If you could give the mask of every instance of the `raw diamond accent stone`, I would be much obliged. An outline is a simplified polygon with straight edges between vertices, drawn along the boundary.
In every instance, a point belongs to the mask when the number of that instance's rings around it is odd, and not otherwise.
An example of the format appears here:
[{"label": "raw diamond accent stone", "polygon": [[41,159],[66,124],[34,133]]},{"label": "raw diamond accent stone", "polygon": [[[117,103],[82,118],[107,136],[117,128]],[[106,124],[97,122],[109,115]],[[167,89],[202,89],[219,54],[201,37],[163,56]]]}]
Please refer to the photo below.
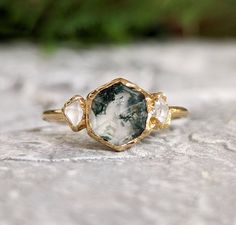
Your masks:
[{"label": "raw diamond accent stone", "polygon": [[167,102],[162,98],[164,97],[159,97],[157,101],[156,100],[153,112],[153,115],[157,118],[160,123],[165,124],[167,120],[169,112],[169,108]]},{"label": "raw diamond accent stone", "polygon": [[90,117],[90,123],[93,130],[96,135],[100,137],[114,145],[121,145],[126,144],[130,141],[140,136],[146,127],[146,123],[148,115],[146,102],[145,97],[141,92],[139,92],[132,88],[128,87],[121,83],[117,83],[101,91],[93,100],[91,108]]},{"label": "raw diamond accent stone", "polygon": [[67,118],[73,126],[78,126],[82,119],[83,115],[83,111],[82,109],[79,101],[75,101],[73,102],[69,105],[65,107],[64,111]]}]

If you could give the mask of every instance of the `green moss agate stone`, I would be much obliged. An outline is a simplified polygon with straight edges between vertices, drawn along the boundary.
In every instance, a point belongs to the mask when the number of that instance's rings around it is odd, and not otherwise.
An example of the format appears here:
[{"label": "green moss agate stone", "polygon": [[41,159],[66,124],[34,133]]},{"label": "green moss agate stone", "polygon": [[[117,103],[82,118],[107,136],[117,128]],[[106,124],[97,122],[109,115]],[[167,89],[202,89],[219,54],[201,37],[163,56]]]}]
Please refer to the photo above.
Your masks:
[{"label": "green moss agate stone", "polygon": [[97,94],[93,100],[91,108],[90,117],[90,123],[93,130],[96,135],[111,143],[111,144],[119,146],[125,144],[141,135],[145,129],[148,115],[147,108],[146,100],[144,95],[140,92],[132,88],[128,87],[121,83],[117,83],[103,90]]}]

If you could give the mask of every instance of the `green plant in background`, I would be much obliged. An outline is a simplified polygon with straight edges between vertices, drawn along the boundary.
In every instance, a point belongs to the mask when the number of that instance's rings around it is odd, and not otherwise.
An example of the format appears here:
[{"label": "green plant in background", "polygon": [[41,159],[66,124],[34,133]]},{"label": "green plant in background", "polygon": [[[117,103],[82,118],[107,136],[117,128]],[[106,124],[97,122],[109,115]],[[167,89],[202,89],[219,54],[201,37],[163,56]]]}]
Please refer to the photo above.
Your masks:
[{"label": "green plant in background", "polygon": [[79,43],[123,42],[136,39],[174,36],[199,36],[222,37],[236,37],[236,4],[235,0],[139,0],[0,0],[0,40],[19,39],[27,39],[40,42],[69,41]]}]

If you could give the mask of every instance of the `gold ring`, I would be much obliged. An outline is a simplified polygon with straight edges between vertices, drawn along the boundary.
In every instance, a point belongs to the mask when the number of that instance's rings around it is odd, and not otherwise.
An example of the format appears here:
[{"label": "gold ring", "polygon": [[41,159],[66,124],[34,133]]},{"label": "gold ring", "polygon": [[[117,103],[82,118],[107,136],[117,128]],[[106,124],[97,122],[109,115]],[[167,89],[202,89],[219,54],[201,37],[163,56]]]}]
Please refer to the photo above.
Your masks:
[{"label": "gold ring", "polygon": [[43,119],[50,122],[62,122],[68,124],[75,133],[85,128],[86,128],[87,132],[92,138],[116,151],[122,151],[129,148],[150,134],[152,131],[161,129],[168,128],[172,119],[184,117],[188,116],[188,110],[182,107],[174,106],[168,106],[167,102],[167,98],[164,93],[160,92],[154,93],[149,93],[135,84],[123,78],[117,78],[89,93],[86,100],[78,94],[65,103],[62,109],[50,110],[43,112]]}]

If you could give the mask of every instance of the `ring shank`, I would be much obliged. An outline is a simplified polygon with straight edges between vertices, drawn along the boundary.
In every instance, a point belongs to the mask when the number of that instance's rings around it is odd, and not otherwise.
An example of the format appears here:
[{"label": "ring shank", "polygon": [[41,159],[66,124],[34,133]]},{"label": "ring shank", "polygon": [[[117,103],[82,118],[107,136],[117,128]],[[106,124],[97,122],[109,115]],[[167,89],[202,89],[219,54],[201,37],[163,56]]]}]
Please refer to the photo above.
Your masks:
[{"label": "ring shank", "polygon": [[54,110],[50,110],[44,111],[42,115],[42,119],[49,122],[66,122],[66,120],[62,110],[60,109],[56,109]]},{"label": "ring shank", "polygon": [[[48,110],[43,112],[42,119],[49,122],[57,122],[61,123],[66,122],[66,119],[64,115],[62,110],[60,109],[57,109],[53,110]],[[186,108],[177,106],[171,106],[169,107],[171,114],[171,119],[176,119],[186,117],[188,114],[188,110]]]},{"label": "ring shank", "polygon": [[189,113],[187,109],[183,107],[175,106],[171,106],[169,107],[171,114],[171,119],[177,119],[185,117],[187,117]]}]

